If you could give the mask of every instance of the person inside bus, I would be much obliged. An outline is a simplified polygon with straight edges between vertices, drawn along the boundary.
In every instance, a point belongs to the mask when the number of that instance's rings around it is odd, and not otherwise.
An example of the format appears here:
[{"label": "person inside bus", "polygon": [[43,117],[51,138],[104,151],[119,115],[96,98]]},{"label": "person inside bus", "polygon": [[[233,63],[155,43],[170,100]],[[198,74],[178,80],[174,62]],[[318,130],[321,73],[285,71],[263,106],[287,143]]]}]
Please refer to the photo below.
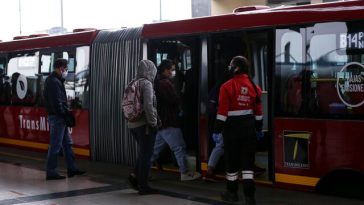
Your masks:
[{"label": "person inside bus", "polygon": [[238,178],[239,170],[242,170],[243,187],[246,204],[251,205],[255,205],[254,165],[256,141],[257,132],[261,133],[263,124],[263,113],[262,104],[260,98],[262,92],[260,88],[254,84],[249,75],[250,62],[245,57],[241,56],[236,56],[231,60],[229,68],[233,73],[233,77],[221,86],[219,96],[219,105],[215,123],[213,138],[223,136],[225,149],[227,190],[221,194],[221,198],[225,201],[234,202],[238,201]]},{"label": "person inside bus", "polygon": [[48,118],[50,130],[50,139],[47,159],[46,180],[54,180],[65,179],[65,176],[60,175],[57,171],[57,164],[60,151],[63,150],[67,166],[68,174],[67,172],[68,177],[72,177],[76,175],[81,175],[86,172],[78,169],[75,163],[75,157],[72,148],[72,140],[66,124],[67,118],[69,111],[65,89],[64,82],[68,72],[67,66],[69,62],[65,59],[57,59],[54,64],[54,71],[46,78],[44,93],[45,107],[48,113]]},{"label": "person inside bus", "polygon": [[153,62],[149,60],[142,60],[139,64],[136,77],[136,80],[139,80],[139,85],[141,96],[141,102],[143,102],[143,110],[142,114],[137,121],[128,121],[128,127],[130,130],[132,135],[135,139],[138,145],[138,153],[137,160],[132,173],[130,174],[128,179],[133,188],[139,191],[138,193],[141,195],[154,194],[159,192],[148,185],[148,178],[151,167],[151,157],[153,153],[153,148],[155,140],[156,132],[160,123],[158,123],[158,116],[156,106],[156,97],[154,93],[153,83],[157,72],[157,70]]},{"label": "person inside bus", "polygon": [[180,98],[179,98],[171,80],[175,74],[175,64],[171,60],[167,59],[162,61],[158,68],[158,72],[157,76],[155,80],[155,88],[157,99],[157,105],[158,115],[160,116],[162,125],[161,129],[157,132],[153,155],[151,161],[152,163],[158,159],[159,154],[162,150],[166,144],[167,144],[174,153],[181,175],[181,181],[194,180],[201,176],[199,172],[190,171],[187,165],[185,146],[185,144],[181,129],[179,123],[178,115],[180,111]]}]

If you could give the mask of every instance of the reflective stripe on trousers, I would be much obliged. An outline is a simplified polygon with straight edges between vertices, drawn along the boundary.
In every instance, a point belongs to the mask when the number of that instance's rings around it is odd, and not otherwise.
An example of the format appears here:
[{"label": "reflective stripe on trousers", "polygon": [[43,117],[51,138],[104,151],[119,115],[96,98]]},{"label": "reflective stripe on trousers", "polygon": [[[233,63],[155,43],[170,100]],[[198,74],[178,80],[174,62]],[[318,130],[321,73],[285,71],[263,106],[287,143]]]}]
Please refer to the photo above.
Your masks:
[{"label": "reflective stripe on trousers", "polygon": [[226,179],[229,181],[234,181],[238,180],[238,172],[230,173],[226,172]]},{"label": "reflective stripe on trousers", "polygon": [[254,172],[249,170],[246,170],[242,171],[242,178],[243,180],[248,179],[254,179]]}]

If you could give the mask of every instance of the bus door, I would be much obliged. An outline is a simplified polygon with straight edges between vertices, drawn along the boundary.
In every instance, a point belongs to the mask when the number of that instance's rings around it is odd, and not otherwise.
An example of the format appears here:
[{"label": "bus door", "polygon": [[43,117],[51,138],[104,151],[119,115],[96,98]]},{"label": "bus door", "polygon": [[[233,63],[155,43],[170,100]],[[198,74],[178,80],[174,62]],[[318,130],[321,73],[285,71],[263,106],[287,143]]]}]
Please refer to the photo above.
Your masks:
[{"label": "bus door", "polygon": [[[176,75],[172,80],[176,91],[180,99],[180,112],[175,114],[180,118],[180,125],[186,145],[187,159],[190,169],[199,168],[198,163],[199,165],[199,128],[199,79],[200,57],[200,37],[180,37],[178,38],[173,38],[153,40],[149,40],[148,51],[148,59],[152,60],[156,64],[157,68],[163,60],[168,59],[172,60],[176,66]],[[171,168],[175,170],[177,165],[174,156],[166,146],[166,150],[162,151],[157,162],[160,165],[165,169]]]},{"label": "bus door", "polygon": [[[213,97],[213,93],[217,91],[222,84],[232,77],[227,71],[227,68],[232,58],[238,55],[242,55],[248,58],[252,65],[250,72],[254,82],[263,89],[262,98],[264,109],[264,125],[263,129],[264,133],[264,138],[257,143],[256,158],[256,172],[264,173],[255,177],[257,178],[265,180],[271,179],[270,174],[272,171],[272,140],[269,121],[271,116],[270,113],[268,90],[272,89],[268,81],[269,72],[268,72],[271,46],[270,44],[272,36],[270,32],[265,31],[243,32],[245,31],[235,32],[230,32],[212,34],[209,42],[209,63],[208,78],[209,98]],[[209,117],[209,136],[211,136],[213,130],[213,126],[216,116],[217,108],[213,106],[207,106],[210,108]],[[223,158],[221,158],[216,169],[219,173],[224,174],[225,169],[224,166]],[[209,150],[211,151],[215,145],[210,138],[210,146]]]}]

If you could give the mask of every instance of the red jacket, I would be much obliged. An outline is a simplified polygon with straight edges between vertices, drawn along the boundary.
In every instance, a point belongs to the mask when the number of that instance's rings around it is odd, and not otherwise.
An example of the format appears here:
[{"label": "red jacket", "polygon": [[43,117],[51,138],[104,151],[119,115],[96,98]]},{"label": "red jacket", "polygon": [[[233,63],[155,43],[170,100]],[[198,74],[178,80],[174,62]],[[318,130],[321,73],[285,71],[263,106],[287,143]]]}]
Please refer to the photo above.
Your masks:
[{"label": "red jacket", "polygon": [[[238,74],[228,81],[221,86],[220,90],[218,111],[216,119],[225,122],[228,116],[234,116],[255,115],[255,120],[263,120],[263,115],[262,104],[260,98],[262,92],[260,87],[256,85],[257,92],[255,90],[252,83],[249,79],[248,74]],[[259,100],[257,100],[257,93],[258,93]]]}]

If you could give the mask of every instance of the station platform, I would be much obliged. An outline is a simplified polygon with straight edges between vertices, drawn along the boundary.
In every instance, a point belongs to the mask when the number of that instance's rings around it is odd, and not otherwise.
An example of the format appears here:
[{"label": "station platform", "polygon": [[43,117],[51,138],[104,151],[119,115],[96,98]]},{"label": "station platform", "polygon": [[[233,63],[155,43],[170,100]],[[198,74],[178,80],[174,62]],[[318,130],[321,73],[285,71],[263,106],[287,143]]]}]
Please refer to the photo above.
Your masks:
[{"label": "station platform", "polygon": [[[140,196],[135,190],[130,188],[127,182],[127,177],[130,172],[131,168],[124,166],[78,159],[77,164],[81,169],[88,172],[83,176],[77,176],[63,180],[46,181],[44,168],[47,154],[4,147],[0,147],[0,205],[20,204],[29,205],[108,205],[121,204],[125,205],[134,204],[152,205],[171,204],[176,205],[231,204],[220,201],[220,192],[225,189],[225,182],[210,183],[200,180],[181,182],[177,173],[153,170],[152,177],[150,185],[160,191],[160,194]],[[319,205],[363,205],[364,201],[336,197],[319,195],[312,193],[295,191],[277,188],[271,185],[262,184],[258,184],[256,197],[258,205],[304,205],[302,204]],[[59,162],[59,169],[61,174],[66,174],[66,170],[61,156]],[[232,204],[243,204],[243,196],[240,196],[241,201]]]}]

